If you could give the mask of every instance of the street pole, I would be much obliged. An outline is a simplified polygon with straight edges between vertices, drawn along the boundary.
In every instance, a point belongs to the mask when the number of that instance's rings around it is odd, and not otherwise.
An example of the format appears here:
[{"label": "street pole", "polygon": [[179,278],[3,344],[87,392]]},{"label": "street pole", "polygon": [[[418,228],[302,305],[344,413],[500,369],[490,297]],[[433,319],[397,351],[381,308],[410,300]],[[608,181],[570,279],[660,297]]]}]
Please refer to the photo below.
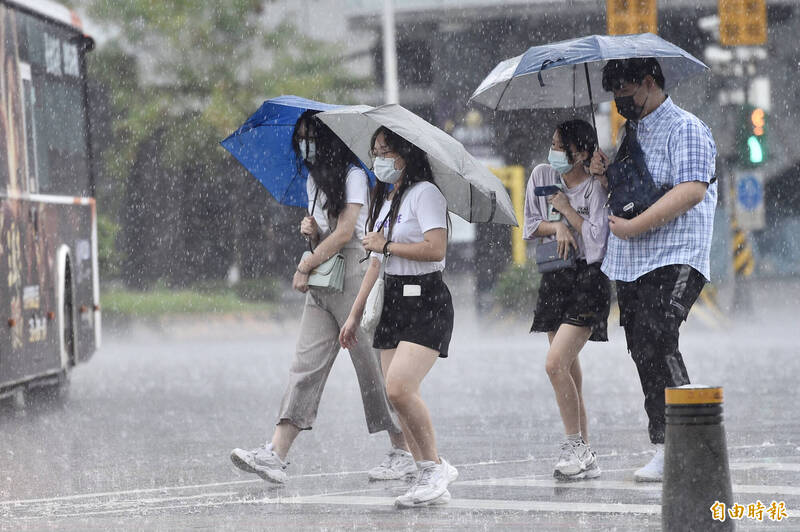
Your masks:
[{"label": "street pole", "polygon": [[397,58],[395,36],[395,24],[393,0],[384,0],[383,15],[383,53],[384,75],[385,103],[399,103],[398,75],[397,70]]}]

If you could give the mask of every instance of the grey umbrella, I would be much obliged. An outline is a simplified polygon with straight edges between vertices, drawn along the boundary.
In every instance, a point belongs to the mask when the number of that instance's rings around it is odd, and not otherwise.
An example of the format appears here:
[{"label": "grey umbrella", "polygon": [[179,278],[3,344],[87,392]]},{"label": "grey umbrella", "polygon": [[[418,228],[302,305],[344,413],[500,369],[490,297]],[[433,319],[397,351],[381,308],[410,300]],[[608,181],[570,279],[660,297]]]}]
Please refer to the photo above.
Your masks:
[{"label": "grey umbrella", "polygon": [[447,200],[449,210],[470,222],[490,222],[517,226],[518,224],[508,192],[498,178],[486,167],[469,154],[461,143],[437,127],[397,104],[390,104],[377,107],[355,106],[323,112],[317,115],[364,163],[371,165],[371,137],[380,126],[384,126],[418,147],[428,155],[435,181]]}]

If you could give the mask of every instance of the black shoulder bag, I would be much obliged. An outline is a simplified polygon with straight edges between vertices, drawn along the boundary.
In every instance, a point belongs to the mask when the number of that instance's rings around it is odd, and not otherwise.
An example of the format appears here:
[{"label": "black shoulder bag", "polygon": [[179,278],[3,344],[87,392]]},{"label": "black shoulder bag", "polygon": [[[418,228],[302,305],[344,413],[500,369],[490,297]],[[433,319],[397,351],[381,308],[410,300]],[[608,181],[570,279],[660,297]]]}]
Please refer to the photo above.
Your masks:
[{"label": "black shoulder bag", "polygon": [[630,219],[642,213],[654,203],[672,187],[667,185],[657,186],[646,165],[644,154],[638,141],[635,126],[629,120],[626,124],[626,134],[613,162],[606,171],[609,189],[609,197],[607,205],[615,216]]}]

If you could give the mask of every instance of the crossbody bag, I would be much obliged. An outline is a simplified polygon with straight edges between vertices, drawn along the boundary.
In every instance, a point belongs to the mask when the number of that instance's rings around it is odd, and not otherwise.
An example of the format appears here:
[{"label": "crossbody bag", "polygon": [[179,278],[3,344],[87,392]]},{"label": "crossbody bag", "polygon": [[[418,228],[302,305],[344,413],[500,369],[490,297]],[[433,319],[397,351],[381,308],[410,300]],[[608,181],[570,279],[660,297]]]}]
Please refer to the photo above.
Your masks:
[{"label": "crossbody bag", "polygon": [[[343,291],[345,272],[345,256],[340,252],[338,252],[309,272],[308,285],[317,288],[328,289],[340,292]],[[308,240],[309,247],[309,251],[304,252],[302,259],[310,256],[314,251],[310,237]],[[313,216],[318,198],[319,189],[317,187],[315,194],[310,215]]]}]

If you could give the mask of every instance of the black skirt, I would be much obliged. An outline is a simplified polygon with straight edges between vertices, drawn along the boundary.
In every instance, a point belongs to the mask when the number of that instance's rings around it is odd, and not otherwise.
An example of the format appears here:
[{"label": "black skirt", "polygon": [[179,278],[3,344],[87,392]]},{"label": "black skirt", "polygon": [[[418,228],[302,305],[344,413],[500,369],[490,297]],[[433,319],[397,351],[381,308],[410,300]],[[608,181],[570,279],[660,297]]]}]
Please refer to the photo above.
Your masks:
[{"label": "black skirt", "polygon": [[608,341],[607,324],[610,305],[610,282],[600,269],[601,263],[588,264],[584,261],[578,260],[575,268],[568,268],[543,274],[541,279],[531,332],[555,332],[562,323],[582,327],[590,327],[592,331],[589,341]]},{"label": "black skirt", "polygon": [[377,349],[395,349],[401,340],[424,346],[439,352],[439,356],[443,358],[448,356],[448,349],[453,327],[454,315],[451,295],[447,286],[443,281],[441,272],[415,276],[384,275],[384,297],[382,313],[374,335],[373,347]]}]

